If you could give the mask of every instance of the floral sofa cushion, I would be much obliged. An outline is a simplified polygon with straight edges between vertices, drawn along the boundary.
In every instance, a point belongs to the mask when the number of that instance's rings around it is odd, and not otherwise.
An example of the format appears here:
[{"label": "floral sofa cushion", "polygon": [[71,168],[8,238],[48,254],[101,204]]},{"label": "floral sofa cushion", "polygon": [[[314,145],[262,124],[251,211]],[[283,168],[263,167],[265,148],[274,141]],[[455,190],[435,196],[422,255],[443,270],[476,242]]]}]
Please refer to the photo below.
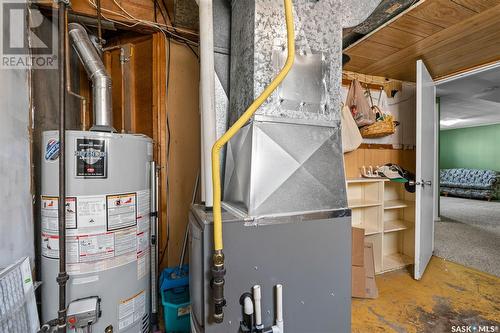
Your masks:
[{"label": "floral sofa cushion", "polygon": [[442,169],[440,172],[440,185],[443,187],[459,188],[466,189],[489,190],[496,189],[498,172],[491,170],[467,169],[459,168],[461,169]]}]

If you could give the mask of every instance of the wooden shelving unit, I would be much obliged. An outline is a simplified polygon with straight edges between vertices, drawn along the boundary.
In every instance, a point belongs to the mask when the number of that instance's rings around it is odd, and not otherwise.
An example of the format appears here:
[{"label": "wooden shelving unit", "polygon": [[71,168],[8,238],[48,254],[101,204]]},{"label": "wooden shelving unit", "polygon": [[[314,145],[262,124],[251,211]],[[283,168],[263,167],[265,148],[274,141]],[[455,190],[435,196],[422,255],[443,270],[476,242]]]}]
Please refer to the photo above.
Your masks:
[{"label": "wooden shelving unit", "polygon": [[373,243],[375,267],[375,272],[379,274],[401,268],[413,263],[414,251],[414,222],[415,218],[414,195],[406,192],[402,183],[393,182],[383,179],[354,178],[347,181],[348,204],[352,211],[352,227],[365,228],[365,241]]}]

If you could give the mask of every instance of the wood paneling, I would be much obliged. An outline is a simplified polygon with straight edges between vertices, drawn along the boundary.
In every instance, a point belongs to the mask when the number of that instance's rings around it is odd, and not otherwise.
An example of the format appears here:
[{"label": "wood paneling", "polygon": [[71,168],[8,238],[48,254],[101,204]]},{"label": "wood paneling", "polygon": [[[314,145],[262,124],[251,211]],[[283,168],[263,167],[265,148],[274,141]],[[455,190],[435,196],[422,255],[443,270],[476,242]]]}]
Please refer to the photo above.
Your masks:
[{"label": "wood paneling", "polygon": [[[159,256],[164,258],[160,264],[161,268],[177,264],[180,253],[192,198],[192,193],[200,166],[200,128],[199,105],[199,65],[198,60],[187,46],[171,41],[169,48],[166,44],[162,34],[156,33],[153,40],[153,107],[157,126],[154,130],[154,140],[156,144],[155,155],[161,169],[160,174],[160,233]],[[170,62],[168,96],[165,94],[168,68]],[[167,128],[167,117],[169,126]]]},{"label": "wood paneling", "polygon": [[400,49],[375,42],[370,40],[366,40],[363,44],[360,44],[350,49],[348,53],[351,56],[360,56],[365,57],[372,60],[380,60],[385,58],[398,51]]},{"label": "wood paneling", "polygon": [[500,0],[453,0],[453,2],[458,4],[473,11],[478,13],[496,5],[500,4]]},{"label": "wood paneling", "polygon": [[407,33],[423,37],[427,37],[442,30],[443,28],[439,26],[429,22],[425,21],[419,19],[408,15],[402,16],[388,26],[407,32]]},{"label": "wood paneling", "polygon": [[406,47],[423,39],[424,37],[411,33],[389,26],[384,28],[384,29],[374,33],[370,39],[372,41],[381,44],[390,46],[395,48],[402,49]]},{"label": "wood paneling", "polygon": [[360,169],[364,166],[369,167],[370,165],[374,167],[383,165],[387,163],[395,163],[412,172],[415,172],[416,165],[415,154],[415,150],[385,149],[373,149],[361,148],[351,152],[344,154],[344,161],[346,178],[356,178],[360,177]]},{"label": "wood paneling", "polygon": [[[495,61],[500,60],[500,45],[499,41],[500,25],[500,1],[485,1],[478,4],[474,1],[428,0],[403,14],[386,26],[345,50],[352,60],[343,69],[352,71],[407,81],[415,81],[415,64],[418,59],[423,59],[434,78],[442,77],[471,68]],[[400,43],[406,47],[397,48],[397,38],[415,41],[411,43]],[[390,44],[396,51],[390,51],[385,44]]]},{"label": "wood paneling", "polygon": [[433,24],[446,28],[462,21],[477,13],[454,2],[449,0],[432,0],[430,1],[426,1],[411,11],[406,14],[409,16],[414,17]]}]

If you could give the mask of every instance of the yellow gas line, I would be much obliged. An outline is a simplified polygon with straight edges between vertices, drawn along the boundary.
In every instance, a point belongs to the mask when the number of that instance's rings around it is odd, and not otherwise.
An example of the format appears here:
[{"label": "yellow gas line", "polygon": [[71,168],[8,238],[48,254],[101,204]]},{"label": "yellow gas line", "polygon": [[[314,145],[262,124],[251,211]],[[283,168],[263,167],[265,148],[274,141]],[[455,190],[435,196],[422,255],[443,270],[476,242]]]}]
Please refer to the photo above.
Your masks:
[{"label": "yellow gas line", "polygon": [[226,133],[219,138],[212,147],[212,171],[213,193],[213,207],[214,229],[214,252],[220,252],[223,248],[222,223],[221,208],[221,195],[220,172],[220,150],[249,120],[257,110],[271,94],[284,79],[290,70],[293,64],[295,55],[294,26],[292,8],[292,0],[284,0],[285,14],[287,33],[287,44],[288,52],[287,59],[285,64],[279,73],[256,100],[255,99],[248,108],[236,122],[228,129]]}]

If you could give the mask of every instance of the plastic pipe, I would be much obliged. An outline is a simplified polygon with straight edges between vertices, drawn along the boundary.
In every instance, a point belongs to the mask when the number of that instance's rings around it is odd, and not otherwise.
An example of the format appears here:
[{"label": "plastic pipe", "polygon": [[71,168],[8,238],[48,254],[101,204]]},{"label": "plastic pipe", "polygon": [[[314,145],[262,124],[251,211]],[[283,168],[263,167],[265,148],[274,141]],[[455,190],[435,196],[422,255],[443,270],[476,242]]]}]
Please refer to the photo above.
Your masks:
[{"label": "plastic pipe", "polygon": [[246,297],[244,300],[244,313],[247,315],[253,315],[254,311],[254,306],[251,298],[250,297]]},{"label": "plastic pipe", "polygon": [[258,330],[262,330],[263,328],[262,320],[261,307],[261,289],[260,285],[254,285],[252,289],[253,291],[253,295],[255,312],[255,325]]},{"label": "plastic pipe", "polygon": [[211,148],[217,138],[216,129],[215,96],[215,80],[214,59],[213,4],[213,0],[197,0],[199,7],[200,47],[200,97],[201,119],[201,145],[202,149],[201,164],[201,200],[205,202],[205,207],[212,207],[213,203],[213,197],[212,182],[209,181],[212,173],[210,161],[211,156],[210,154]]},{"label": "plastic pipe", "polygon": [[283,327],[284,327],[283,322],[283,300],[282,289],[283,289],[281,284],[277,284],[276,287],[276,325],[279,329],[279,332],[282,333],[284,332]]}]

